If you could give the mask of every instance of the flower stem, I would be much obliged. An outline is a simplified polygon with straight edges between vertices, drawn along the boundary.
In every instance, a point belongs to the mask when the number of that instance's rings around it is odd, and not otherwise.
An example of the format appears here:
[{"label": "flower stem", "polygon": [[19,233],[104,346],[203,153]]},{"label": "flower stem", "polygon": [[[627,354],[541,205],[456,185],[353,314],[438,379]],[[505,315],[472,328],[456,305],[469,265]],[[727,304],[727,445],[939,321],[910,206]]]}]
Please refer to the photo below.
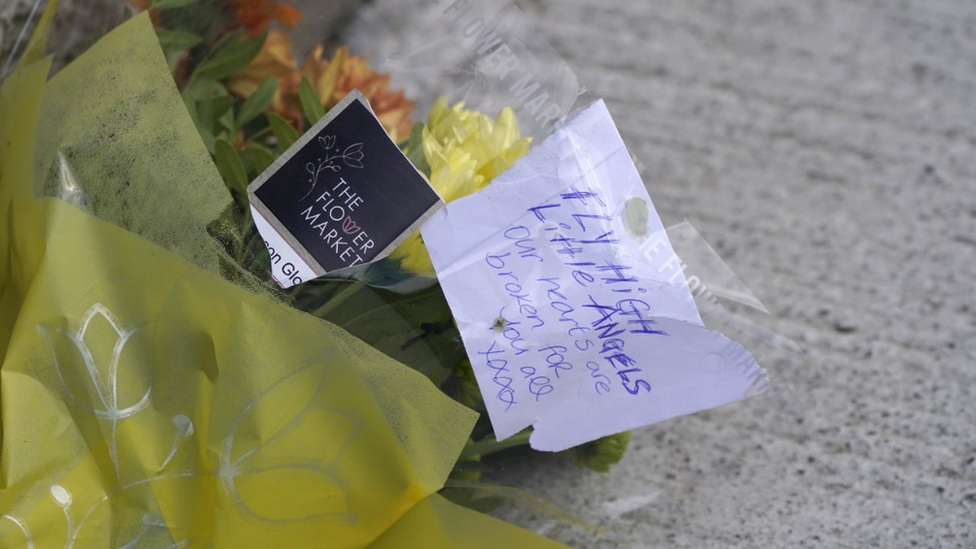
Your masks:
[{"label": "flower stem", "polygon": [[361,290],[364,286],[360,283],[349,283],[334,295],[325,303],[311,314],[317,317],[323,318]]},{"label": "flower stem", "polygon": [[477,456],[483,457],[511,448],[529,444],[529,439],[533,430],[527,428],[517,434],[502,441],[497,441],[494,436],[490,435],[479,441],[465,447],[458,460],[462,460]]}]

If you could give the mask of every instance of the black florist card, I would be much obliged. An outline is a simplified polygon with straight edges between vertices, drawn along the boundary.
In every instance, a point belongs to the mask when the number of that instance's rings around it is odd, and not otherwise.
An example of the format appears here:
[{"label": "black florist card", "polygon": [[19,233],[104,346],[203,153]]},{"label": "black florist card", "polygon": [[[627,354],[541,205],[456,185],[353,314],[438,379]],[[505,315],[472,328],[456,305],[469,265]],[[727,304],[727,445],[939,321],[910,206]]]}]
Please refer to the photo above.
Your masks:
[{"label": "black florist card", "polygon": [[280,285],[286,288],[325,274],[364,265],[385,257],[444,204],[435,191],[390,138],[360,92],[354,90],[306,133],[248,187],[254,221],[271,253],[273,275]]}]

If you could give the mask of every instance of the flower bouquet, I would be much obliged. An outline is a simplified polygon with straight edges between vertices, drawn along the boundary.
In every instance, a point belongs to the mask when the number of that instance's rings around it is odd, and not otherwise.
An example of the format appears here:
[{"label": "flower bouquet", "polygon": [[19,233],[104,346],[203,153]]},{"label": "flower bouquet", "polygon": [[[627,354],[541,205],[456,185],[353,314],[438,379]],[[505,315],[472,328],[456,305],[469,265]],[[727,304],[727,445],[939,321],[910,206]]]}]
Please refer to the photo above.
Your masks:
[{"label": "flower bouquet", "polygon": [[[123,21],[47,79],[53,62],[44,49],[57,4],[51,0],[0,96],[0,209],[5,212],[0,258],[3,437],[0,540],[17,547],[545,547],[558,545],[482,514],[514,492],[493,488],[487,478],[500,459],[531,456],[535,449],[564,451],[582,467],[605,472],[623,457],[631,428],[761,393],[767,386],[765,373],[745,350],[703,328],[690,292],[647,275],[674,255],[648,197],[601,103],[570,113],[585,91],[549,47],[538,43],[508,3],[473,8],[468,2],[432,3],[445,34],[388,57],[383,73],[349,47],[316,45],[300,64],[290,34],[304,15],[287,1],[165,0],[134,2]],[[383,151],[390,162],[404,162],[437,204],[396,231],[385,253],[359,265],[281,284],[281,245],[254,204],[272,201],[255,185],[295,166],[302,177],[288,184],[310,221],[317,203],[344,196],[347,206],[359,204],[346,181]],[[329,130],[358,103],[396,151],[341,140],[348,134]],[[630,337],[654,338],[653,353],[695,362],[688,378],[653,377]],[[350,214],[318,229],[328,248],[342,241],[341,229],[364,252],[371,247]],[[548,323],[575,343],[576,351],[533,334]],[[439,82],[444,88],[417,98],[392,85],[394,75],[419,91]],[[494,222],[509,207],[541,227]],[[627,397],[653,393],[661,383],[663,404],[636,404]],[[630,181],[620,202],[607,182],[611,172]],[[533,365],[508,360],[530,350],[542,353]],[[512,251],[481,248],[499,233]],[[556,250],[538,251],[532,238],[543,232]],[[532,507],[585,525],[546,503]],[[308,146],[316,150],[313,162],[295,162]],[[548,264],[517,272],[515,260]],[[400,179],[386,175],[375,184],[398,186]],[[375,224],[396,213],[398,196]],[[637,254],[640,266],[613,259]],[[545,275],[566,268],[566,279]]]}]

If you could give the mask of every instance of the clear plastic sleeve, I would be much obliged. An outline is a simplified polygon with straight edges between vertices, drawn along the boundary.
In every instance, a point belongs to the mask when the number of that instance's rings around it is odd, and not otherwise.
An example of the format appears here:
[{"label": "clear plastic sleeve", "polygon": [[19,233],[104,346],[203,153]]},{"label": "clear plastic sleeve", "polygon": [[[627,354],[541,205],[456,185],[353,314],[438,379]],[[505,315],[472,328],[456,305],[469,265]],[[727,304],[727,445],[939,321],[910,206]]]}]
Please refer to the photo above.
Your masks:
[{"label": "clear plastic sleeve", "polygon": [[[357,379],[336,382],[368,404],[370,421],[394,426],[377,445],[395,447],[409,484],[419,475],[424,497],[445,486],[441,494],[470,508],[493,509],[503,500],[594,534],[601,529],[515,489],[493,486],[491,470],[506,470],[511,455],[528,455],[528,437],[510,442],[496,441],[456,322],[418,232],[389,257],[367,266],[282,290],[270,278],[267,251],[229,174],[215,144],[222,139],[238,148],[246,181],[260,174],[264,152],[280,154],[282,138],[270,116],[257,115],[221,138],[222,115],[237,116],[265,79],[276,79],[279,93],[267,108],[299,131],[312,123],[299,92],[301,78],[312,81],[326,108],[350,84],[362,89],[392,136],[447,202],[478,192],[557,131],[569,116],[595,99],[570,68],[509,0],[398,0],[387,2],[256,2],[271,8],[296,8],[304,15],[293,32],[281,30],[289,11],[264,13],[265,25],[277,17],[256,58],[227,75],[214,68],[214,87],[201,90],[191,71],[212,60],[201,48],[219,45],[237,27],[204,15],[226,12],[226,0],[161,0],[151,7],[106,0],[86,8],[67,0],[54,12],[44,12],[45,1],[9,3],[1,48],[8,110],[32,104],[37,117],[23,136],[30,144],[8,149],[5,177],[28,176],[31,198],[48,205],[37,216],[18,214],[19,225],[5,236],[43,256],[44,238],[24,245],[27,231],[48,235],[50,250],[87,246],[89,258],[109,258],[120,270],[88,269],[68,294],[85,295],[85,281],[131,275],[112,246],[133,247],[133,260],[150,261],[153,256],[132,243],[134,234],[166,251],[166,274],[145,269],[146,281],[107,292],[122,304],[174,296],[189,309],[191,299],[169,287],[196,281],[226,302],[242,301],[242,308],[192,312],[200,337],[247,349],[246,339],[219,331],[222,320],[278,348],[322,337],[348,355]],[[687,221],[647,237],[640,253],[668,282],[690,290],[705,326],[739,342],[762,364],[803,357],[796,344],[730,311],[739,305],[769,312]],[[478,523],[432,499],[415,508],[416,525],[402,524],[408,532],[449,518]],[[36,291],[50,292],[54,301],[31,310],[31,318],[62,315],[70,325],[69,297],[58,301],[56,280]],[[601,455],[609,445],[575,450],[578,463],[604,470],[621,457]],[[76,211],[98,219],[98,233],[73,240],[60,233],[81,228]],[[166,26],[190,11],[200,14],[189,37],[173,34]],[[294,333],[280,333],[256,317],[263,313],[301,325]],[[51,24],[51,41],[46,45],[28,41],[37,25]],[[145,524],[127,524],[126,535],[151,530],[155,516],[171,512],[162,505]],[[100,41],[117,26],[141,39]],[[154,24],[165,56],[140,34]],[[654,238],[667,240],[676,256],[658,258]],[[159,436],[135,433],[130,442],[165,446]],[[19,302],[0,335],[13,340]],[[460,455],[450,471],[432,448]],[[266,32],[257,26],[234,38],[245,41]],[[254,370],[269,356],[239,357]],[[65,510],[71,496],[56,490],[53,501]],[[8,286],[27,293],[31,281],[25,276]],[[56,267],[66,272],[73,256],[56,256]],[[370,360],[393,373],[387,379],[371,370]],[[41,62],[44,50],[53,54],[50,70]],[[345,66],[346,81],[327,72]],[[306,373],[273,369],[286,378]],[[105,434],[96,427],[86,426],[95,439]],[[180,309],[161,309],[179,321]],[[482,413],[475,418],[455,402]],[[52,72],[52,78],[17,70]],[[157,309],[131,307],[144,316]],[[31,83],[44,93],[30,98]],[[152,20],[136,13],[142,8],[152,12]],[[78,326],[57,328],[70,336]],[[469,451],[459,449],[466,431]],[[395,381],[409,387],[398,396]],[[205,118],[227,103],[213,121]],[[247,367],[232,369],[246,379]],[[228,3],[244,10],[249,2]],[[303,355],[292,362],[317,360]],[[401,363],[415,372],[398,372]],[[164,337],[156,345],[176,344]],[[611,441],[626,448],[626,439]]]}]

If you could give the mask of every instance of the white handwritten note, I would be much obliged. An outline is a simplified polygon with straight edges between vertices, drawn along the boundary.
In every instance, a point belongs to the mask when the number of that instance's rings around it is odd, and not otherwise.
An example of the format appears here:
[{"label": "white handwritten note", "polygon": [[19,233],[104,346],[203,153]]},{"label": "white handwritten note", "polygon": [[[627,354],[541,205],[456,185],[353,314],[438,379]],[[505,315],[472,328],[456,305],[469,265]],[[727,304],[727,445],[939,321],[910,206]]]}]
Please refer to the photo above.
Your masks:
[{"label": "white handwritten note", "polygon": [[[605,105],[599,101],[578,112],[552,135],[481,192],[449,204],[422,227],[422,233],[455,318],[482,391],[497,438],[503,439],[533,425],[532,448],[556,452],[604,436],[753,396],[768,389],[767,374],[744,348],[722,335],[705,329],[683,277],[676,280],[670,267],[673,255],[661,222]],[[655,254],[641,253],[640,246],[652,241]]]}]

